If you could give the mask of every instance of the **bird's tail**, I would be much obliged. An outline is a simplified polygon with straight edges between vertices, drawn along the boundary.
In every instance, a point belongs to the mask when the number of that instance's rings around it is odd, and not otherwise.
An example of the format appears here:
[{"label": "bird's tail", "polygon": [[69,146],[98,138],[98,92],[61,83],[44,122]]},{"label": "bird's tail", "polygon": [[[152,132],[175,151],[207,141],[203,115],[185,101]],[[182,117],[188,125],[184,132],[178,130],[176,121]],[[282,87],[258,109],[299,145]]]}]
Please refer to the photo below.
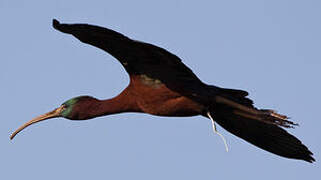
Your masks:
[{"label": "bird's tail", "polygon": [[[233,113],[243,117],[255,120],[265,122],[263,123],[273,124],[279,126],[281,126],[287,128],[293,128],[299,124],[297,124],[289,120],[289,117],[285,116],[286,115],[279,114],[275,111],[270,109],[258,109],[253,106],[254,105],[248,106],[247,106],[229,99],[221,96],[217,96],[214,101],[219,104],[223,104],[227,106],[232,109],[233,109]],[[244,97],[242,98],[239,97],[234,99],[241,101],[239,102],[244,102],[249,100],[248,98]]]},{"label": "bird's tail", "polygon": [[272,110],[261,109],[257,109],[252,105],[252,101],[246,97],[247,93],[244,91],[225,89],[226,93],[215,97],[215,105],[209,110],[213,115],[216,122],[225,129],[235,135],[265,150],[283,157],[305,160],[305,161],[312,162],[316,160],[312,156],[312,152],[295,137],[280,127],[290,128],[298,125],[289,120],[287,116],[279,114]]}]

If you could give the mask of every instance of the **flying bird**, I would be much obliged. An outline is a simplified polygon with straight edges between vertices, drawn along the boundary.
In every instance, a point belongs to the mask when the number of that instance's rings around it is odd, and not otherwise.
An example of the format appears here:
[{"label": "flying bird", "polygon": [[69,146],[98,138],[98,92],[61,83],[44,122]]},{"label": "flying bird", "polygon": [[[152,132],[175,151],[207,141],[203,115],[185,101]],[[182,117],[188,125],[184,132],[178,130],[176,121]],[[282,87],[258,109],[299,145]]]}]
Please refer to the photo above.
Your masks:
[{"label": "flying bird", "polygon": [[313,153],[298,139],[294,136],[288,133],[284,128],[290,128],[296,125],[287,116],[279,114],[272,110],[268,109],[259,109],[254,106],[252,100],[248,98],[248,92],[242,90],[222,88],[217,86],[209,85],[203,82],[193,73],[191,69],[184,65],[179,57],[160,47],[147,43],[131,39],[113,30],[93,25],[85,24],[63,24],[54,19],[53,26],[58,31],[72,35],[82,42],[99,48],[110,54],[121,63],[129,75],[130,79],[129,85],[117,96],[113,98],[105,100],[100,100],[90,96],[83,96],[75,97],[65,102],[58,108],[45,114],[39,116],[29,121],[16,130],[10,137],[12,139],[22,130],[30,125],[47,119],[61,117],[72,120],[86,120],[101,116],[119,113],[128,112],[146,113],[159,116],[181,117],[194,116],[200,115],[211,120],[214,132],[218,133],[224,140],[223,136],[217,132],[215,122],[231,133],[260,148],[283,157],[302,160],[313,163],[312,162],[316,160],[312,157]]}]

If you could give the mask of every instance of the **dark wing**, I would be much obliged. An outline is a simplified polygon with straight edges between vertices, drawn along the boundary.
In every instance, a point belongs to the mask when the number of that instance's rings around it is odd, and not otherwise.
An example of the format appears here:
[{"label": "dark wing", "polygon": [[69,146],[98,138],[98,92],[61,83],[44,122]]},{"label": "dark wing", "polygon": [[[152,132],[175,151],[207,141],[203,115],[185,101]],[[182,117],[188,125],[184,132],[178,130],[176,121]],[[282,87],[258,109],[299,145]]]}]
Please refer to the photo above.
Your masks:
[{"label": "dark wing", "polygon": [[203,86],[203,84],[191,70],[181,62],[180,58],[164,49],[151,44],[146,43],[133,40],[115,31],[106,28],[85,24],[60,24],[57,20],[53,20],[53,27],[58,30],[65,33],[71,34],[83,42],[99,48],[107,52],[120,61],[130,76],[135,75],[145,75],[150,78],[159,80],[171,89],[183,91],[183,88],[186,94],[194,94],[198,92],[197,87]]},{"label": "dark wing", "polygon": [[220,104],[215,107],[212,112],[214,113],[215,121],[225,129],[235,135],[251,143],[252,144],[272,153],[285,157],[290,158],[299,159],[311,162],[316,161],[312,156],[312,152],[298,139],[289,133],[285,130],[274,124],[271,124],[256,120],[252,119],[241,114],[235,113],[238,111],[228,106]]}]

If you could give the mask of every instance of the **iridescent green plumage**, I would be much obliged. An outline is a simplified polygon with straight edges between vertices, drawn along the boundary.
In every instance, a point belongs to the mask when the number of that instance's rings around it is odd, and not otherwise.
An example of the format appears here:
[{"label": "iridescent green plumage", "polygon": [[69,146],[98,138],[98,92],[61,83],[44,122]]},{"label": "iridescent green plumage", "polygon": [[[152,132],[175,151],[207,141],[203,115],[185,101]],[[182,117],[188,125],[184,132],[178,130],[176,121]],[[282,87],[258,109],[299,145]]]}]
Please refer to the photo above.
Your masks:
[{"label": "iridescent green plumage", "polygon": [[65,117],[66,119],[69,115],[70,117],[70,115],[75,104],[78,102],[79,98],[80,97],[77,97],[70,99],[66,101],[62,104],[65,108],[61,113],[61,116]]}]

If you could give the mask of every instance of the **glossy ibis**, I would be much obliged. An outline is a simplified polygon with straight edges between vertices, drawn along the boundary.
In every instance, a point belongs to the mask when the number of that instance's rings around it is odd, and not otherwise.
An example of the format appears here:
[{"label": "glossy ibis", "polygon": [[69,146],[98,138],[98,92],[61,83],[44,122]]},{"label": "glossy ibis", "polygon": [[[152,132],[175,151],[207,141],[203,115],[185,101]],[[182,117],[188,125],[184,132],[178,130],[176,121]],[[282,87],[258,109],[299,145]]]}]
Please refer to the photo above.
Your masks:
[{"label": "glossy ibis", "polygon": [[111,99],[105,100],[101,100],[88,96],[82,96],[73,98],[63,103],[59,108],[33,119],[22,126],[13,133],[10,138],[13,139],[15,135],[28,126],[34,123],[44,120],[57,117],[62,117],[73,120],[84,120],[106,115],[125,112],[138,112],[161,116],[194,116],[199,115],[211,119],[214,131],[216,132],[215,122],[231,133],[247,141],[252,144],[277,155],[289,158],[304,160],[310,162],[315,161],[312,152],[295,137],[283,129],[292,127],[297,125],[289,120],[288,117],[277,113],[273,110],[256,108],[248,97],[248,93],[242,90],[228,89],[206,84],[201,81],[188,67],[183,64],[180,58],[164,49],[151,44],[131,39],[115,31],[106,28],[85,24],[61,24],[57,20],[53,20],[53,27],[59,31],[73,35],[81,41],[99,48],[107,52],[117,59],[124,67],[130,77],[130,83],[127,88],[117,96]]}]

